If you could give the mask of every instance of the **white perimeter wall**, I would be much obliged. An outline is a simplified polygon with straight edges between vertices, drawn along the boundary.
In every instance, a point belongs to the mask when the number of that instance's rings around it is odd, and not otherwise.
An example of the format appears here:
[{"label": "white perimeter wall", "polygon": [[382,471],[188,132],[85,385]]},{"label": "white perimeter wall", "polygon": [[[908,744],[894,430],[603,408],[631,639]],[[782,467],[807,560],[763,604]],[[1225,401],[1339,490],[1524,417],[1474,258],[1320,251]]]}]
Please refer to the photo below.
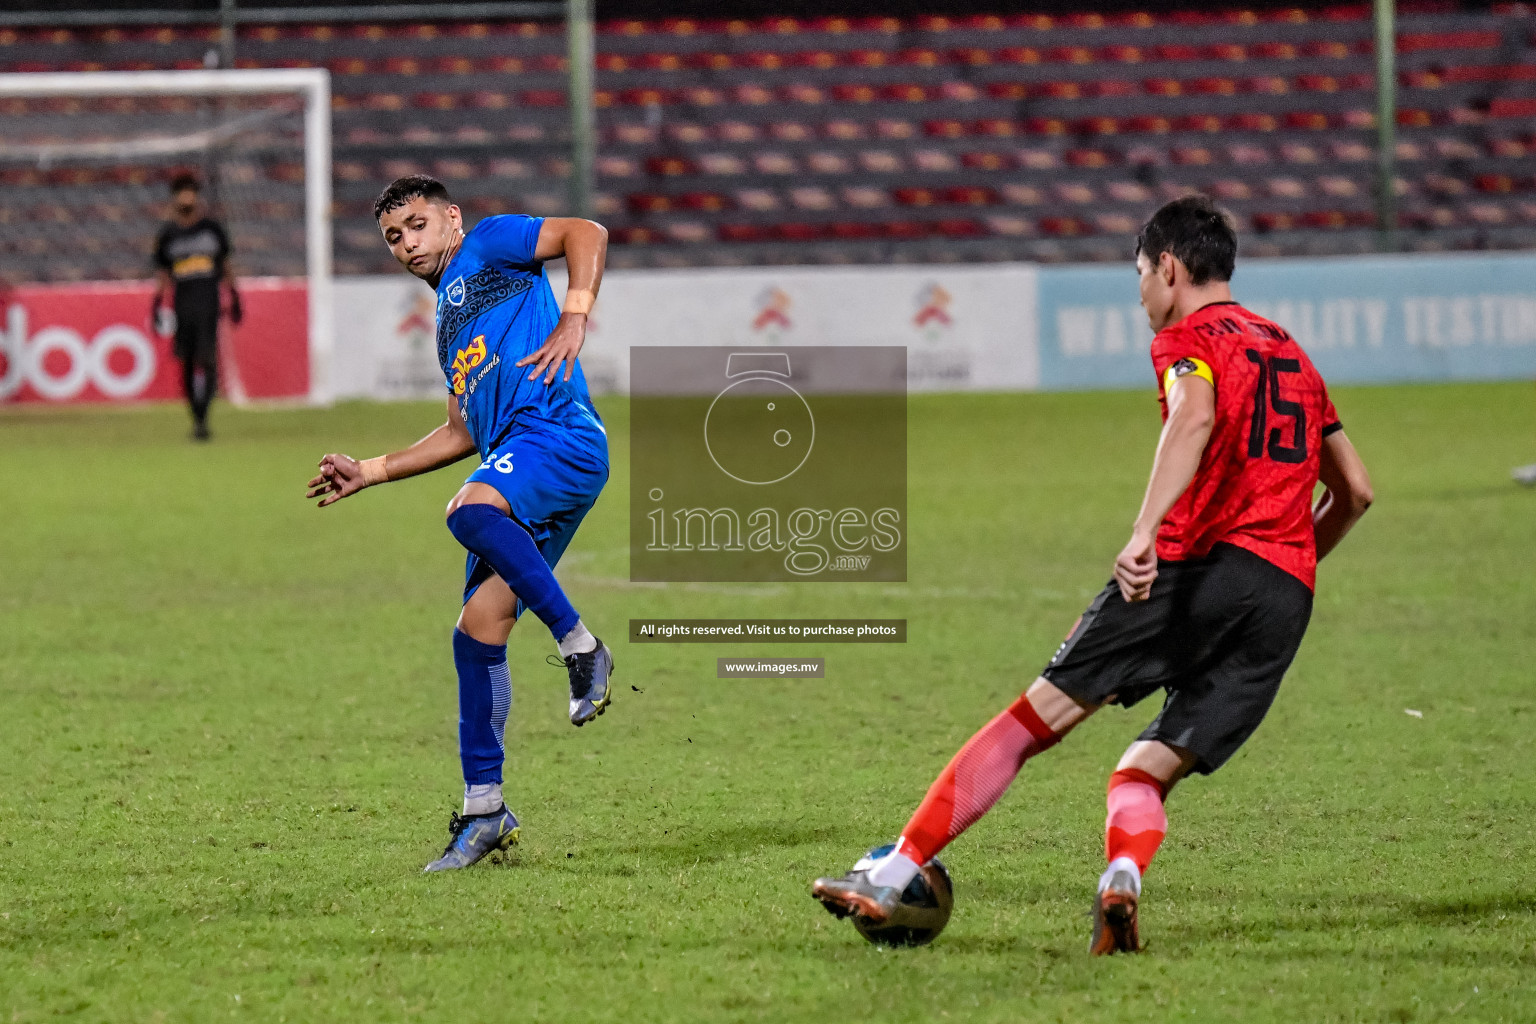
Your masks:
[{"label": "white perimeter wall", "polygon": [[[906,346],[912,391],[1045,390],[1153,386],[1147,347],[1151,335],[1139,310],[1133,268],[1125,266],[1049,267],[1022,265],[612,271],[605,277],[582,359],[594,392],[626,391],[629,347],[646,345],[777,346],[825,344]],[[1233,286],[1235,297],[1287,327],[1308,350],[1326,377],[1336,382],[1536,377],[1536,255],[1494,255],[1240,262]],[[398,277],[338,278],[335,287],[336,352],[333,376],[337,398],[412,398],[444,395],[433,335],[433,293],[403,273]],[[553,265],[549,272],[557,297],[564,294],[563,266]]]}]

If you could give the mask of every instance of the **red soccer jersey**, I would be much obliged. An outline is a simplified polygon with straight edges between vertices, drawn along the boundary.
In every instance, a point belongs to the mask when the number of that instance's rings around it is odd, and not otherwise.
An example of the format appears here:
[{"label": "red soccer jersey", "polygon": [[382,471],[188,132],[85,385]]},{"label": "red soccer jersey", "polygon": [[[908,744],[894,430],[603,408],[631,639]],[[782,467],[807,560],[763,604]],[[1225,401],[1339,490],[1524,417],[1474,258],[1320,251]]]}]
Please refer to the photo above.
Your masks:
[{"label": "red soccer jersey", "polygon": [[1247,549],[1314,587],[1317,556],[1311,511],[1322,438],[1341,428],[1324,382],[1300,346],[1282,328],[1231,301],[1208,305],[1155,335],[1151,348],[1163,418],[1167,419],[1167,391],[1178,377],[1192,373],[1209,379],[1216,391],[1215,423],[1192,483],[1167,514],[1157,536],[1157,556],[1161,561],[1204,557],[1216,543],[1225,542]]}]

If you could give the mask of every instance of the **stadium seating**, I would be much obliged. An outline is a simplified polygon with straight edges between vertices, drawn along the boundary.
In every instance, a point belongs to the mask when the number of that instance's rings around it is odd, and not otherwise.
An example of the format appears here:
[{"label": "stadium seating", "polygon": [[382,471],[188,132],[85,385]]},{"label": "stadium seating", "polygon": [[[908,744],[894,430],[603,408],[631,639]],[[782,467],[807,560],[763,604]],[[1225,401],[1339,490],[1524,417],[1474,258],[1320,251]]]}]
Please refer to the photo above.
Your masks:
[{"label": "stadium seating", "polygon": [[[1365,252],[1375,247],[1375,80],[1369,4],[1318,9],[1196,11],[1107,15],[624,21],[599,28],[597,213],[611,227],[615,265],[1026,259],[1123,259],[1129,235],[1154,203],[1197,189],[1216,195],[1241,221],[1249,255]],[[420,169],[445,179],[475,215],[512,209],[550,215],[564,210],[568,157],[564,41],[559,25],[480,21],[469,24],[264,25],[241,30],[238,64],[249,67],[324,66],[333,74],[338,272],[370,272],[392,268],[372,228],[369,200],[390,177]],[[1400,3],[1397,181],[1402,246],[1423,250],[1536,245],[1536,183],[1526,158],[1536,149],[1536,17],[1525,3],[1462,12],[1447,5]],[[0,30],[0,69],[28,71],[200,67],[216,38],[207,28]],[[71,225],[96,211],[126,236],[141,232],[160,183],[36,180],[14,200],[44,222]],[[142,256],[114,258],[110,245],[87,261],[93,274],[142,275]],[[36,170],[2,164],[5,181],[33,182]],[[39,259],[69,256],[19,239]]]}]

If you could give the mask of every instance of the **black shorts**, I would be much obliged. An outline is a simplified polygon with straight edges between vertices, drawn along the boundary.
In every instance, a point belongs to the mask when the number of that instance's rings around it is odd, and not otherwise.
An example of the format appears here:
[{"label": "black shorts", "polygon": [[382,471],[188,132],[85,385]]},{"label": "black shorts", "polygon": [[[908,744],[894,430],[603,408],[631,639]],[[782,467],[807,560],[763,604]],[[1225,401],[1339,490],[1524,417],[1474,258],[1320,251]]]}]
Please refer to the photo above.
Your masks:
[{"label": "black shorts", "polygon": [[183,362],[190,361],[199,366],[211,366],[217,362],[218,322],[218,306],[211,307],[199,306],[188,308],[178,307],[174,349],[176,357]]},{"label": "black shorts", "polygon": [[1219,544],[1203,559],[1161,563],[1148,600],[1128,604],[1113,581],[1096,597],[1043,672],[1044,677],[1075,700],[1092,706],[1109,702],[1129,707],[1160,688],[1167,691],[1162,711],[1139,737],[1188,750],[1196,756],[1195,772],[1210,773],[1224,764],[1260,725],[1301,642],[1311,615],[1313,592],[1298,579],[1250,551],[1228,544]]}]

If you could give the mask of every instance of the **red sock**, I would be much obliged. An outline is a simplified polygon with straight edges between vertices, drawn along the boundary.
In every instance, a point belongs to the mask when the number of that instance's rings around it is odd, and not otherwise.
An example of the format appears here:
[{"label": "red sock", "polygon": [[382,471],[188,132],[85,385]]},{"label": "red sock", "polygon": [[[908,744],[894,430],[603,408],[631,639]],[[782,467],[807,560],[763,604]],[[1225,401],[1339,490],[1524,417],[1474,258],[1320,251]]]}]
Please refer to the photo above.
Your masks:
[{"label": "red sock", "polygon": [[935,781],[904,830],[897,850],[918,864],[924,864],[989,810],[1003,795],[1027,759],[1054,745],[1060,738],[1047,727],[1023,695],[969,739]]},{"label": "red sock", "polygon": [[1163,783],[1148,773],[1137,769],[1121,769],[1112,774],[1108,783],[1106,833],[1106,857],[1110,862],[1119,857],[1132,857],[1142,874],[1146,872],[1167,831],[1167,819],[1164,807],[1166,791]]}]

